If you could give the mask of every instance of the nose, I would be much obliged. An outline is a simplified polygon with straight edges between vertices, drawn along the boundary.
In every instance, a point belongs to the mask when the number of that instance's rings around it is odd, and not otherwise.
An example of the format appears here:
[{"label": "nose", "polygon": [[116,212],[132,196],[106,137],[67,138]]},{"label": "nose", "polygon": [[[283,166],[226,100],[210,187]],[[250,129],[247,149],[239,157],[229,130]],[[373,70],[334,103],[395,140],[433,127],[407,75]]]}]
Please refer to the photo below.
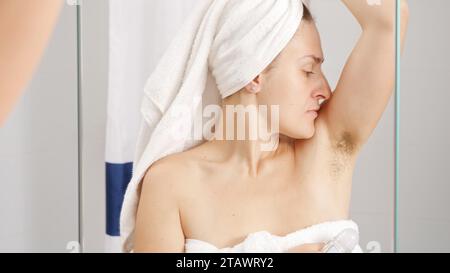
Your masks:
[{"label": "nose", "polygon": [[324,100],[328,100],[331,97],[332,93],[330,86],[326,78],[322,73],[322,75],[318,83],[318,85],[312,95],[314,99]]}]

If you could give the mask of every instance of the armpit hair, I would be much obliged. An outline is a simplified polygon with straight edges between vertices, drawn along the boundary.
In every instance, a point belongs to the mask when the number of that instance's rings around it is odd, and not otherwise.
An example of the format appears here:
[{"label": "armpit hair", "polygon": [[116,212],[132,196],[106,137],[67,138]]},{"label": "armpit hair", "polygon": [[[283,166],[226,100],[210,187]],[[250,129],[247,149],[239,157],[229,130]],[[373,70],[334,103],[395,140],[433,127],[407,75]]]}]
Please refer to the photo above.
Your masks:
[{"label": "armpit hair", "polygon": [[330,167],[330,175],[334,180],[338,180],[341,174],[345,172],[345,170],[349,167],[352,162],[353,156],[357,150],[357,146],[355,141],[352,135],[347,132],[343,132],[332,144],[332,156],[329,167]]},{"label": "armpit hair", "polygon": [[356,143],[353,137],[350,133],[346,132],[344,132],[338,137],[336,141],[333,145],[335,150],[342,153],[346,154],[351,155],[356,151]]}]

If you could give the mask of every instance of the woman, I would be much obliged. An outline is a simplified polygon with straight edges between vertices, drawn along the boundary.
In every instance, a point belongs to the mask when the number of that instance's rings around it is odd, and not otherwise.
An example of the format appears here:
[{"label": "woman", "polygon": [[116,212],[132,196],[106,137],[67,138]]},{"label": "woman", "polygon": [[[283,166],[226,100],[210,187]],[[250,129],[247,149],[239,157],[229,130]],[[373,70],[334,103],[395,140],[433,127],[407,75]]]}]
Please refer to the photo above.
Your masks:
[{"label": "woman", "polygon": [[[285,238],[297,232],[326,223],[348,219],[352,177],[355,161],[360,150],[376,126],[392,94],[395,77],[395,1],[381,1],[380,5],[373,5],[365,1],[342,0],[361,26],[362,34],[344,68],[336,89],[332,92],[320,68],[324,60],[318,31],[308,11],[304,6],[303,19],[295,35],[271,64],[242,89],[222,101],[222,110],[226,112],[226,105],[279,105],[279,142],[276,150],[266,151],[261,149],[261,140],[223,140],[213,139],[191,149],[162,158],[149,168],[143,180],[134,235],[134,252],[182,252],[199,245],[205,249],[231,249],[257,235],[259,239]],[[401,0],[402,30],[400,34],[403,42],[405,34],[408,12],[406,1]],[[282,251],[319,251],[323,245],[317,242]],[[223,115],[217,131],[226,134],[231,120]]]}]

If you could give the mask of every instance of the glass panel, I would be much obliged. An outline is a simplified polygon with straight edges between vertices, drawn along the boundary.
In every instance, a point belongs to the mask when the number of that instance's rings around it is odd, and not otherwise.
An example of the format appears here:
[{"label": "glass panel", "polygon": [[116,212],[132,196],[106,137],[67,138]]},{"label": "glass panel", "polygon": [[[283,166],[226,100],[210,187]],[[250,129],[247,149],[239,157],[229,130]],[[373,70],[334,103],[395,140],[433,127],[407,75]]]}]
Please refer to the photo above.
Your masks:
[{"label": "glass panel", "polygon": [[410,13],[409,26],[402,60],[401,79],[400,141],[398,220],[398,251],[403,252],[450,252],[450,214],[448,210],[450,206],[450,174],[448,168],[448,156],[450,152],[450,146],[448,142],[450,138],[450,108],[448,104],[450,97],[448,78],[450,78],[450,55],[447,51],[450,47],[450,39],[448,33],[450,2],[445,0],[408,0]]}]

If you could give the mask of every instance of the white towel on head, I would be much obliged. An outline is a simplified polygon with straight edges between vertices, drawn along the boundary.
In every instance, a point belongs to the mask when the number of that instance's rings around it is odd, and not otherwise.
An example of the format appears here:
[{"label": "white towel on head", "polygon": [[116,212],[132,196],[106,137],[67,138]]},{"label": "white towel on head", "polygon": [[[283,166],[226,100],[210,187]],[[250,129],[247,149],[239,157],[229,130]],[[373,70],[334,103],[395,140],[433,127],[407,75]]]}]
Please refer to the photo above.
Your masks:
[{"label": "white towel on head", "polygon": [[[133,235],[139,196],[139,184],[152,163],[168,155],[189,149],[205,141],[201,136],[195,135],[194,121],[200,119],[203,125],[201,102],[206,100],[219,105],[220,99],[231,95],[242,89],[267,67],[287,45],[299,27],[303,13],[302,0],[202,0],[200,5],[182,27],[147,82],[141,109],[143,120],[138,138],[133,166],[133,175],[126,192],[121,212],[120,227],[123,251],[128,252],[133,249]],[[189,109],[189,113],[179,116],[181,109]],[[174,128],[180,129],[175,137]]]}]

